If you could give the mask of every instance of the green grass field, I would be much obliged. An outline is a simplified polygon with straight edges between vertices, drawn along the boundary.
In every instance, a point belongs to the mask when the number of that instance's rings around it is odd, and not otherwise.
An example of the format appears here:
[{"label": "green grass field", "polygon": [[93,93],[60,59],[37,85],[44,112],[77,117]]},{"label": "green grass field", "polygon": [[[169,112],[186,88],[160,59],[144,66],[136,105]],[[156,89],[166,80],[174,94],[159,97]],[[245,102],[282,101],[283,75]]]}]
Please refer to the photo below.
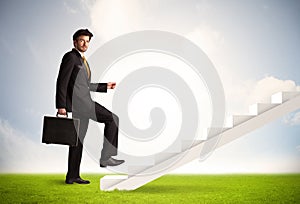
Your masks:
[{"label": "green grass field", "polygon": [[91,181],[90,185],[81,185],[77,184],[69,185],[64,184],[64,175],[58,174],[49,175],[39,174],[0,174],[0,188],[1,198],[0,203],[106,203],[104,204],[113,203],[166,203],[170,204],[175,203],[253,203],[300,203],[300,174],[282,175],[168,175],[158,179],[134,191],[123,191],[103,192],[99,190],[99,179],[104,175],[93,175],[89,174],[81,176]]}]

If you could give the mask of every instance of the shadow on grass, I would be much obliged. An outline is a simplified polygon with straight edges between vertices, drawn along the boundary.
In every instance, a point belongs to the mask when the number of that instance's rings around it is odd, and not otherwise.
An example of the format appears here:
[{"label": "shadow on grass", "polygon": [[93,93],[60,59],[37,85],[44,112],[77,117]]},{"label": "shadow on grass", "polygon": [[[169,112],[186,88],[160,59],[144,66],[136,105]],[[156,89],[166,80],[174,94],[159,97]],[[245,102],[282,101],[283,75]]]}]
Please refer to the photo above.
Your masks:
[{"label": "shadow on grass", "polygon": [[208,193],[219,192],[225,189],[215,186],[208,186],[210,187],[203,185],[204,186],[194,185],[168,185],[162,184],[160,185],[147,185],[133,191],[127,191],[130,193],[140,193],[161,194],[162,192],[167,194],[182,193]]},{"label": "shadow on grass", "polygon": [[65,180],[61,179],[50,179],[46,181],[48,182],[46,183],[53,185],[68,185],[66,184],[65,184]]}]

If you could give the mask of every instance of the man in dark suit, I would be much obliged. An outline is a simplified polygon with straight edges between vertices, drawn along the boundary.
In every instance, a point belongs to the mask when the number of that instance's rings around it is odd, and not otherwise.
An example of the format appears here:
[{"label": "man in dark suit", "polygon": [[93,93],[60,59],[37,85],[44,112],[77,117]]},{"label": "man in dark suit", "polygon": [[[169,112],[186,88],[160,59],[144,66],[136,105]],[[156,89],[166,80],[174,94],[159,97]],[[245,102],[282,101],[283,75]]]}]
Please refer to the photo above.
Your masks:
[{"label": "man in dark suit", "polygon": [[68,170],[65,182],[69,184],[77,183],[82,184],[86,184],[91,183],[87,180],[83,180],[80,176],[80,166],[84,139],[88,127],[89,119],[105,124],[104,133],[104,138],[100,161],[100,167],[121,165],[125,160],[118,160],[111,157],[117,155],[118,139],[118,130],[119,120],[118,116],[111,112],[101,105],[91,99],[90,91],[99,92],[107,92],[107,89],[114,89],[116,85],[116,82],[100,83],[91,83],[91,72],[88,64],[84,56],[89,46],[89,43],[93,35],[88,29],[80,29],[74,33],[73,40],[74,48],[63,56],[57,80],[56,93],[56,107],[59,115],[67,115],[67,112],[72,112],[72,117],[81,119],[80,120],[79,136],[80,140],[77,146],[69,146]]}]

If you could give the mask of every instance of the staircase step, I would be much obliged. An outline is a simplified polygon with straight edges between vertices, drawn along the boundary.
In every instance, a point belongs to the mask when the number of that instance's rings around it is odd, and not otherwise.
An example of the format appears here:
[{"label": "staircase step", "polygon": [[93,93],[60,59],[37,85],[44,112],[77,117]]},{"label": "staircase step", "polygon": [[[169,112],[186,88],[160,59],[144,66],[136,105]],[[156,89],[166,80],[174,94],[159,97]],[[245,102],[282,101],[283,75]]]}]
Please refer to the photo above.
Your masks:
[{"label": "staircase step", "polygon": [[180,153],[167,153],[163,152],[161,153],[157,153],[159,154],[155,155],[155,164],[159,164],[161,162],[165,161],[165,160],[175,156]]},{"label": "staircase step", "polygon": [[207,139],[209,139],[222,133],[232,128],[227,127],[225,128],[214,127],[212,128],[207,128],[207,134],[206,132],[207,136]]},{"label": "staircase step", "polygon": [[249,107],[249,113],[252,115],[257,115],[269,110],[277,106],[279,104],[265,103],[257,103],[259,104],[254,104]]},{"label": "staircase step", "polygon": [[184,140],[181,142],[182,150],[183,151],[184,151],[191,148],[192,147],[204,141],[202,140]]},{"label": "staircase step", "polygon": [[[126,162],[122,164],[117,166],[108,166],[107,169],[113,172],[117,172],[121,174],[128,174],[128,168],[132,166],[138,167],[149,166],[156,164],[155,163],[154,157],[153,155],[149,156],[135,156],[135,157],[128,155],[120,153],[118,154],[118,158],[124,159],[125,161]],[[131,174],[137,173],[136,172],[136,171],[132,171]]]},{"label": "staircase step", "polygon": [[215,127],[213,128],[207,128],[207,140],[204,144],[200,154],[200,160],[205,160],[215,149],[217,145],[222,133],[226,132],[228,130],[232,128],[219,128]]},{"label": "staircase step", "polygon": [[145,170],[150,168],[154,166],[155,165],[145,165],[143,166],[128,166],[128,175],[129,177],[134,176],[140,176],[144,175],[141,173],[145,171]]},{"label": "staircase step", "polygon": [[137,157],[127,157],[126,160],[126,165],[129,166],[138,166],[153,165],[155,164],[155,160],[153,156],[151,155],[152,156],[147,156],[141,157],[143,156]]},{"label": "staircase step", "polygon": [[104,190],[110,191],[115,190],[133,190],[157,178],[166,174],[172,170],[177,168],[193,160],[197,157],[198,157],[203,143],[199,143],[201,144],[197,145],[189,150],[185,152],[179,153],[172,157],[154,166],[147,169],[143,172],[142,173],[141,171],[142,175],[132,176],[128,177],[128,179],[120,181],[120,182],[113,186],[109,186],[109,188]]},{"label": "staircase step", "polygon": [[111,187],[123,181],[128,179],[128,176],[126,175],[107,175],[103,177],[100,180],[100,189],[104,191],[107,190],[107,191],[112,190]]},{"label": "staircase step", "polygon": [[272,103],[278,104],[279,103],[283,103],[290,99],[291,99],[299,95],[300,95],[300,92],[279,92],[271,96],[271,99]]},{"label": "staircase step", "polygon": [[246,121],[251,119],[255,117],[256,116],[250,115],[236,115],[234,116],[233,117],[233,127],[245,122]]},{"label": "staircase step", "polygon": [[[177,153],[173,155],[169,155],[169,158],[167,154],[165,154],[166,159],[153,166],[147,168],[145,171],[139,173],[143,176],[145,177],[150,176],[150,177],[155,176],[164,172],[168,172],[173,168],[182,162],[185,158],[189,158],[187,159],[191,161],[190,152],[193,152],[194,147],[189,150],[184,151],[186,152]],[[199,151],[195,154],[194,152],[194,156],[199,155],[200,151]],[[199,145],[201,145],[200,143]],[[198,146],[197,144],[196,146]]]}]

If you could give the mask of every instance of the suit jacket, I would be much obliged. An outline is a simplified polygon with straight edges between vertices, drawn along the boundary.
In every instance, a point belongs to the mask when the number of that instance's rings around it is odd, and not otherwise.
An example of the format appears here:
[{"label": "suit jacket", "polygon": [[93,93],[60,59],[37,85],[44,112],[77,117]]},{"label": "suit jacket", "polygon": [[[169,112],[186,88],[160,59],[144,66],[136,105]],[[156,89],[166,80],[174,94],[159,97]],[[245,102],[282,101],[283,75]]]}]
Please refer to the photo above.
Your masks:
[{"label": "suit jacket", "polygon": [[64,55],[61,63],[56,86],[56,108],[65,108],[69,112],[87,113],[93,111],[94,103],[91,98],[90,91],[103,92],[107,92],[107,83],[91,83],[90,78],[88,78],[87,72],[81,56],[79,52],[75,49],[73,49]]}]

